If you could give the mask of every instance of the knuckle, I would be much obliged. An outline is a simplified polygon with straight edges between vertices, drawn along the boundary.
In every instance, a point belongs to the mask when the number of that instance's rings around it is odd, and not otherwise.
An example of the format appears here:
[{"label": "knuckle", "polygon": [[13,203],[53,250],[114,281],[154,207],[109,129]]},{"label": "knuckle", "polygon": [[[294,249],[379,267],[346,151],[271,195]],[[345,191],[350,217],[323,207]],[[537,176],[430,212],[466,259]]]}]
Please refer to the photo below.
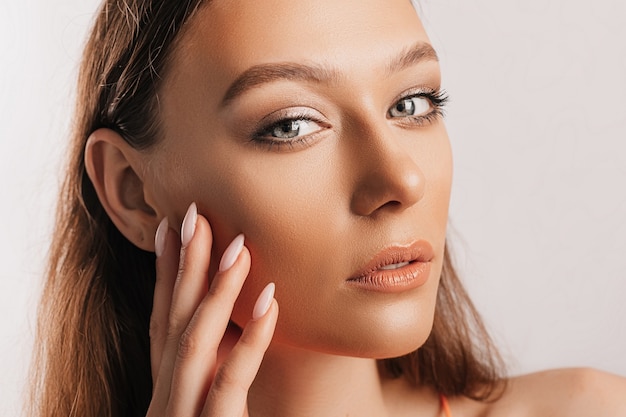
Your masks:
[{"label": "knuckle", "polygon": [[183,322],[178,316],[175,311],[171,311],[169,317],[166,335],[167,340],[174,340],[178,339],[183,331],[184,331]]},{"label": "knuckle", "polygon": [[192,333],[189,328],[182,333],[178,342],[178,346],[177,355],[179,359],[184,360],[194,356],[198,348],[198,344],[195,337]]},{"label": "knuckle", "polygon": [[212,388],[218,392],[234,392],[246,395],[248,391],[248,386],[236,376],[232,367],[225,361],[216,373],[213,382],[213,386]]}]

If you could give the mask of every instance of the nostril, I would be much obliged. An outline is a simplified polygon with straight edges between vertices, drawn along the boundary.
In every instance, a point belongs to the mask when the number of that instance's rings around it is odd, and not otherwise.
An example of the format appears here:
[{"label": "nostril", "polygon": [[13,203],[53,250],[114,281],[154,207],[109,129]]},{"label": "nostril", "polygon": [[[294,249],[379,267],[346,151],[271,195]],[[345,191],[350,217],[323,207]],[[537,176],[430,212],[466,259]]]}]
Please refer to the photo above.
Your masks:
[{"label": "nostril", "polygon": [[394,200],[395,201],[389,201],[384,204],[379,208],[383,209],[393,209],[400,208],[402,205],[402,203]]}]

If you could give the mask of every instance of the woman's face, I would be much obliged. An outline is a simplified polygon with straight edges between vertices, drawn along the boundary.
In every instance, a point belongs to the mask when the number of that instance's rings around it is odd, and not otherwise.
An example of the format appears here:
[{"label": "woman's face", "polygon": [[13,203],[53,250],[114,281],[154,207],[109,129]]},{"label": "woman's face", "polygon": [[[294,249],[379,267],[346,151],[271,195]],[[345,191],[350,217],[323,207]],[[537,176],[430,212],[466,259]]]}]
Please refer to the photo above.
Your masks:
[{"label": "woman's face", "polygon": [[[339,354],[373,357],[393,357],[417,349],[430,333],[444,246],[451,179],[451,156],[446,130],[438,114],[440,70],[428,39],[409,0],[317,0],[313,1],[271,0],[256,2],[241,0],[214,0],[196,16],[180,41],[160,96],[164,139],[147,157],[152,203],[178,224],[192,200],[209,220],[214,231],[213,267],[215,271],[222,252],[238,233],[243,232],[252,257],[251,271],[234,311],[232,320],[243,326],[249,318],[256,297],[268,282],[276,282],[276,297],[281,310],[274,343]],[[351,280],[370,265],[368,277]]]}]

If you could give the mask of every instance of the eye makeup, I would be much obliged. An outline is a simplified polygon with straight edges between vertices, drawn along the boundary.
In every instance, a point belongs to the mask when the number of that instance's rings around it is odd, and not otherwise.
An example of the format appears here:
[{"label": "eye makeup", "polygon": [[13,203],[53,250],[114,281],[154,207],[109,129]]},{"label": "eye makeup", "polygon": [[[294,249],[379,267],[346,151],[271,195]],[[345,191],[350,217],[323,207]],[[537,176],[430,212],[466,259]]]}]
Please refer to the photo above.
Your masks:
[{"label": "eye makeup", "polygon": [[261,128],[256,130],[251,139],[255,144],[267,146],[270,150],[274,147],[288,147],[288,149],[293,149],[297,147],[305,147],[312,143],[319,134],[324,130],[330,128],[330,125],[315,114],[315,112],[300,108],[298,109],[287,109],[271,115],[264,122]]},{"label": "eye makeup", "polygon": [[[409,91],[395,101],[395,104],[388,110],[388,118],[393,119],[401,119],[400,122],[419,127],[426,126],[436,121],[445,115],[445,107],[449,100],[448,94],[443,90],[439,88],[435,89],[421,89]],[[422,105],[427,103],[428,109],[421,112],[416,112],[418,104]],[[416,99],[423,103],[414,103]]]},{"label": "eye makeup", "polygon": [[[256,129],[250,137],[250,142],[272,151],[286,151],[309,147],[315,142],[324,131],[330,129],[331,125],[326,121],[320,113],[312,109],[303,107],[294,107],[294,108],[277,111],[263,118],[260,128]],[[444,116],[444,109],[449,99],[446,91],[439,88],[429,88],[421,87],[406,91],[394,100],[394,104],[388,109],[386,117],[399,123],[409,128],[414,127],[418,128],[427,126],[435,122]]]}]

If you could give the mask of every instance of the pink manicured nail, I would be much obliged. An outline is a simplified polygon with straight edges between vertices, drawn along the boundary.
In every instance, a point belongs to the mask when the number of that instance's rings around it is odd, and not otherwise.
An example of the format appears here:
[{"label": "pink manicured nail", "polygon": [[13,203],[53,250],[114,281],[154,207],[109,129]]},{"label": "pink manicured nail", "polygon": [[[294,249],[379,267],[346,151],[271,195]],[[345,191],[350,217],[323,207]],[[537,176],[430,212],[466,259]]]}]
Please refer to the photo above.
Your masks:
[{"label": "pink manicured nail", "polygon": [[269,283],[264,289],[259,296],[255,304],[253,311],[253,320],[257,320],[263,317],[267,312],[271,306],[275,291],[275,283]]},{"label": "pink manicured nail", "polygon": [[195,203],[192,203],[189,207],[186,214],[182,224],[181,231],[181,242],[183,247],[187,246],[193,238],[195,232],[197,217],[197,207]]},{"label": "pink manicured nail", "polygon": [[163,218],[158,227],[155,236],[155,252],[157,257],[159,257],[163,254],[165,247],[165,240],[167,235],[168,225],[168,221],[167,217]]},{"label": "pink manicured nail", "polygon": [[243,248],[244,244],[244,235],[240,234],[232,241],[225,251],[220,262],[219,269],[220,272],[226,271],[232,267],[236,261]]}]

